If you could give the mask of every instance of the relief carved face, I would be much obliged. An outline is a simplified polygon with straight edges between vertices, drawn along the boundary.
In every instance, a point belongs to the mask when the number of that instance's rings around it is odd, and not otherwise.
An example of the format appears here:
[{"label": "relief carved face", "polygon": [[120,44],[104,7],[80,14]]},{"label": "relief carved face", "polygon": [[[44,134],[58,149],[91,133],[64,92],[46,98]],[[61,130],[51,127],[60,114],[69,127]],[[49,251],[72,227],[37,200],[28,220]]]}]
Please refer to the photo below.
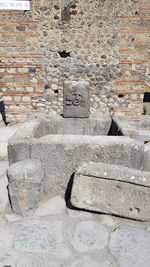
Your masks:
[{"label": "relief carved face", "polygon": [[84,97],[83,95],[80,91],[76,90],[72,92],[72,94],[66,96],[66,105],[69,106],[71,105],[76,106],[82,106],[83,108],[85,101],[84,102]]}]

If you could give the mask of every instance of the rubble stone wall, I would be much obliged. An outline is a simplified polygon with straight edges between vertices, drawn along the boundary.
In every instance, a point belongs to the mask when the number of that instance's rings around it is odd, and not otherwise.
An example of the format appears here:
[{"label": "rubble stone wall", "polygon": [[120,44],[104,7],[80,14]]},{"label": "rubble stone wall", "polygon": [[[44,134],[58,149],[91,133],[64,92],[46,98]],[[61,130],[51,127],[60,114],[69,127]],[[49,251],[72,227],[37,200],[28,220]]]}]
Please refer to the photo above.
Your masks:
[{"label": "rubble stone wall", "polygon": [[32,7],[30,11],[12,11],[0,10],[0,55],[1,59],[0,66],[0,85],[1,89],[0,93],[4,101],[8,120],[24,120],[28,115],[42,113],[62,113],[63,99],[63,83],[67,80],[85,80],[90,83],[91,93],[91,112],[99,112],[102,114],[127,114],[131,116],[137,114],[141,114],[143,109],[143,93],[148,90],[144,80],[147,79],[150,44],[149,33],[150,35],[150,5],[149,0],[82,0],[75,1],[65,0],[32,0]]}]

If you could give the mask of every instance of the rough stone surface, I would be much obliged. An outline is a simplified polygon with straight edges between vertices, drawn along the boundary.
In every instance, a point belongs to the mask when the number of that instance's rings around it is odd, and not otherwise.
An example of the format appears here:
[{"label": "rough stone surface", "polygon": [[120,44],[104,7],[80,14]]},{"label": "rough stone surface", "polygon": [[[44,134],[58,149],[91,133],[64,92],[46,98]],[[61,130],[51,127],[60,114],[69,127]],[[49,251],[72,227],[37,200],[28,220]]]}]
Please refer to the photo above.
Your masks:
[{"label": "rough stone surface", "polygon": [[53,254],[58,253],[58,257],[65,257],[69,255],[69,251],[66,247],[65,242],[65,234],[63,230],[63,223],[60,221],[55,221],[51,222],[41,221],[36,220],[20,224],[17,231],[16,236],[14,243],[14,248],[19,251],[29,252],[44,253]]},{"label": "rough stone surface", "polygon": [[49,115],[39,116],[37,119],[27,122],[21,126],[18,130],[9,140],[8,151],[9,163],[11,164],[21,160],[24,160],[30,157],[30,150],[29,146],[31,145],[33,137],[41,137],[45,135],[52,134],[61,134],[66,135],[64,134],[79,135],[93,135],[91,136],[99,135],[107,135],[111,125],[111,121],[110,117],[106,116],[101,117],[98,113],[88,118],[81,119],[77,118],[65,118],[65,120],[62,116],[56,115]]},{"label": "rough stone surface", "polygon": [[54,197],[48,201],[44,203],[38,208],[34,214],[36,216],[46,216],[50,215],[59,214],[65,211],[66,207],[66,205],[65,201],[62,197],[58,196],[56,197]]},{"label": "rough stone surface", "polygon": [[45,176],[44,181],[44,187],[47,192],[53,191],[54,192],[64,192],[66,188],[72,174],[83,162],[88,162],[92,160],[97,162],[102,161],[106,163],[111,163],[124,165],[129,167],[138,168],[143,168],[143,145],[127,137],[106,137],[102,136],[100,137],[96,136],[92,137],[93,136],[53,135],[48,135],[35,140],[34,138],[31,148],[30,147],[31,158],[38,158],[41,160]]},{"label": "rough stone surface", "polygon": [[116,124],[118,128],[118,132],[121,132],[123,135],[128,136],[142,142],[146,142],[150,141],[150,116],[146,115],[140,116],[138,116],[138,119],[135,118],[135,122],[134,120],[132,121],[131,122],[130,117],[126,116],[117,116],[113,118],[113,119]]},{"label": "rough stone surface", "polygon": [[26,212],[30,211],[30,209],[37,207],[37,206],[43,195],[43,172],[41,166],[41,162],[38,160],[24,160],[26,161],[22,161],[15,163],[8,168],[8,173],[9,185],[8,187],[11,204],[13,211],[18,214],[23,214]]},{"label": "rough stone surface", "polygon": [[148,143],[144,145],[144,169],[145,171],[149,171],[150,173],[150,142],[148,142]]},{"label": "rough stone surface", "polygon": [[6,174],[7,166],[8,168],[8,163],[4,161],[0,161],[0,213],[5,211],[6,207],[8,203],[8,193],[7,189],[8,181]]},{"label": "rough stone surface", "polygon": [[103,259],[102,257],[102,259],[98,261],[99,260],[95,260],[89,257],[89,256],[85,256],[79,259],[74,261],[74,262],[67,264],[63,265],[63,267],[114,267],[118,266],[116,265],[110,261],[106,259]]},{"label": "rough stone surface", "polygon": [[100,212],[108,214],[112,214],[133,219],[142,220],[150,220],[150,209],[149,205],[150,199],[150,173],[138,170],[131,169],[121,166],[99,163],[91,163],[86,164],[78,170],[75,176],[71,196],[71,203],[76,207],[83,209]]},{"label": "rough stone surface", "polygon": [[106,247],[108,240],[108,232],[106,228],[100,224],[96,223],[92,221],[84,221],[77,224],[77,225],[74,232],[74,246],[76,250],[84,252],[89,250],[94,251],[97,249],[103,249]]},{"label": "rough stone surface", "polygon": [[64,85],[63,98],[63,115],[64,117],[83,118],[89,117],[90,113],[90,94],[89,83],[85,81],[65,81]]},{"label": "rough stone surface", "polygon": [[149,267],[150,263],[150,233],[141,229],[128,226],[121,226],[120,228],[116,228],[118,229],[112,234],[110,242],[110,251],[115,257],[120,267],[130,267],[134,266],[135,267],[139,267],[143,266],[145,267]]},{"label": "rough stone surface", "polygon": [[41,255],[42,256],[33,255],[29,256],[25,255],[27,256],[24,256],[17,262],[16,267],[55,267],[53,266],[58,267],[60,266],[58,262],[55,262],[55,261],[48,258],[48,256],[45,260],[45,257]]}]

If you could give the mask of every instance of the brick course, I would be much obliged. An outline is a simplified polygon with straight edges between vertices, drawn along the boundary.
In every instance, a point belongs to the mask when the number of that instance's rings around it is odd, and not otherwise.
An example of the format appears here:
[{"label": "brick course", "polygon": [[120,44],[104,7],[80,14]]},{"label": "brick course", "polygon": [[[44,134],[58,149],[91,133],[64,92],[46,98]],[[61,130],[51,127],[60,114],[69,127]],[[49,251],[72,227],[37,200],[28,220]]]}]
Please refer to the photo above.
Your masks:
[{"label": "brick course", "polygon": [[[21,120],[25,119],[26,115],[34,113],[49,113],[53,112],[62,113],[62,102],[63,82],[70,79],[77,80],[85,79],[90,83],[91,91],[91,112],[98,112],[111,115],[115,113],[133,115],[142,113],[144,92],[150,90],[145,83],[149,69],[149,59],[150,43],[149,39],[150,29],[150,7],[149,0],[139,0],[135,1],[129,0],[104,1],[90,0],[85,1],[81,0],[78,1],[75,8],[70,8],[70,20],[66,22],[61,20],[61,0],[56,1],[52,0],[32,0],[32,7],[31,11],[16,11],[0,10],[0,89],[5,103],[7,116],[8,120]],[[24,96],[28,97],[28,101],[23,100]],[[66,57],[60,57],[62,51]],[[19,96],[19,101],[14,98]]]}]

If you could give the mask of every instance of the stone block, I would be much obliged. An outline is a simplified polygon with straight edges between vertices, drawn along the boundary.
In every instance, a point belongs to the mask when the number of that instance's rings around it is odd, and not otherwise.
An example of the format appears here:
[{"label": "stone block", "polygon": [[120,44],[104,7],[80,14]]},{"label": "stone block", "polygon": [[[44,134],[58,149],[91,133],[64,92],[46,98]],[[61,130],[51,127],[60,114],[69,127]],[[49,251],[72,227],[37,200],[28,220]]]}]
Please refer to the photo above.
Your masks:
[{"label": "stone block", "polygon": [[14,213],[23,215],[32,209],[37,207],[37,206],[43,195],[43,173],[40,160],[35,160],[29,159],[12,164],[8,169],[8,175],[9,183],[8,188],[11,205]]},{"label": "stone block", "polygon": [[92,115],[88,118],[83,119],[77,118],[64,118],[58,115],[44,115],[39,116],[36,120],[33,120],[22,125],[14,135],[9,139],[8,146],[8,157],[10,166],[13,163],[30,158],[30,146],[34,137],[38,138],[45,135],[52,134],[60,134],[83,135],[93,135],[91,136],[100,135],[107,135],[111,125],[111,118],[107,116],[101,116],[98,114]]},{"label": "stone block", "polygon": [[90,113],[90,98],[89,83],[85,81],[66,81],[64,84],[63,106],[63,115],[64,117],[83,118],[89,117]]},{"label": "stone block", "polygon": [[150,142],[148,142],[148,143],[144,145],[144,169],[145,171],[149,171],[150,173]]},{"label": "stone block", "polygon": [[85,164],[80,168],[78,170],[75,175],[73,185],[71,196],[71,201],[72,205],[80,209],[84,209],[107,214],[110,214],[127,218],[139,220],[146,221],[150,219],[150,173],[148,172],[137,170],[127,168],[127,167],[109,164],[99,163],[92,163]]},{"label": "stone block", "polygon": [[69,181],[72,174],[82,163],[92,161],[99,162],[101,161],[106,163],[115,164],[120,164],[132,168],[136,168],[143,169],[143,145],[127,137],[95,136],[84,136],[76,135],[78,136],[68,135],[48,135],[43,137],[33,140],[31,148],[30,147],[31,158],[39,158],[41,161],[45,176],[44,177],[44,187],[47,192],[60,192],[64,193],[67,187]]}]

